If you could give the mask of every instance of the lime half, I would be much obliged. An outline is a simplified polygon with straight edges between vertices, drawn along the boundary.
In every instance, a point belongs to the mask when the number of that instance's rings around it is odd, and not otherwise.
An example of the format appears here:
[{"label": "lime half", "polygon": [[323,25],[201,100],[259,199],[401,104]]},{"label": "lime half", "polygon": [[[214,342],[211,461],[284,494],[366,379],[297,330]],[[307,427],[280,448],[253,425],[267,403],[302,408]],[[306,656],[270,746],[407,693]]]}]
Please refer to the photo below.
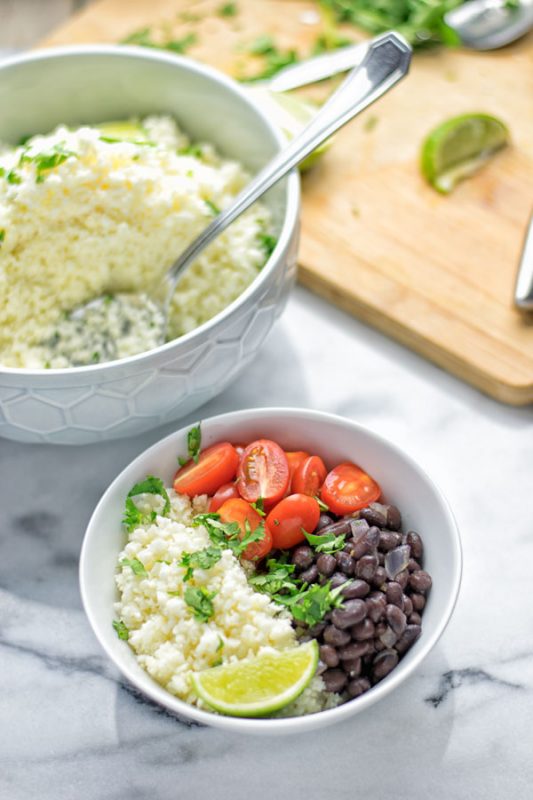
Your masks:
[{"label": "lime half", "polygon": [[280,709],[298,697],[308,685],[316,671],[318,660],[318,644],[314,640],[288,650],[273,652],[195,673],[191,677],[194,690],[203,701],[215,710],[227,715],[243,717],[260,717]]},{"label": "lime half", "polygon": [[509,143],[509,130],[501,120],[486,114],[476,113],[458,116],[448,120],[433,129],[423,143],[421,154],[421,170],[427,181],[438,191],[445,194],[450,193],[460,181],[478,171],[494,153]]},{"label": "lime half", "polygon": [[130,120],[124,120],[122,121],[112,121],[100,123],[96,126],[104,136],[113,139],[132,142],[144,142],[148,140],[147,132],[142,125],[137,122]]}]

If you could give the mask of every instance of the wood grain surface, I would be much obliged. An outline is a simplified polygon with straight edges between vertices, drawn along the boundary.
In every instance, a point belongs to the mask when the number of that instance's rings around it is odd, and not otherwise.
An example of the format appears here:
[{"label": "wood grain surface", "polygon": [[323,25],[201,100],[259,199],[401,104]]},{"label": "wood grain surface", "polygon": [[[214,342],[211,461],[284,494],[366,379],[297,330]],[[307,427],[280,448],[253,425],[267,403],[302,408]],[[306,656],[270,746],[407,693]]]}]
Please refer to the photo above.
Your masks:
[{"label": "wood grain surface", "polygon": [[[526,224],[533,202],[533,40],[531,36],[502,51],[485,54],[443,49],[416,54],[409,78],[339,134],[332,149],[304,180],[303,226],[299,277],[303,284],[501,401],[518,405],[533,402],[533,316],[522,315],[512,307],[512,294]],[[254,68],[245,53],[247,45],[263,32],[271,33],[282,48],[294,46],[305,56],[322,27],[305,13],[316,9],[316,4],[294,0],[237,0],[239,15],[229,18],[216,14],[222,2],[173,0],[99,0],[48,37],[44,45],[90,42],[116,42],[137,29],[151,25],[154,34],[181,36],[194,30],[199,40],[188,53],[236,76]],[[463,183],[451,196],[441,197],[425,184],[418,169],[418,154],[423,137],[436,124],[452,115],[480,110],[503,118],[512,132],[512,146],[495,157],[476,177]],[[346,30],[355,39],[362,37],[355,29]]]}]

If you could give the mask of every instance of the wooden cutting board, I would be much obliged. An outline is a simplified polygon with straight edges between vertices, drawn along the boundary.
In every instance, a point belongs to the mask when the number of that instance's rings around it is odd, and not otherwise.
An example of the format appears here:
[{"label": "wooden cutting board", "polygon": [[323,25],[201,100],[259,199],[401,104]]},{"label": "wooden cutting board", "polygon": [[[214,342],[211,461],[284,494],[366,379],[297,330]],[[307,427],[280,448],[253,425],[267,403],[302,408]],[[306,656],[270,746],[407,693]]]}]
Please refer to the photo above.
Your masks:
[{"label": "wooden cutting board", "polygon": [[[488,54],[443,50],[416,54],[409,78],[341,132],[323,161],[304,179],[303,227],[299,277],[303,284],[501,401],[519,405],[533,402],[533,315],[522,315],[512,307],[513,287],[527,220],[533,204],[533,40],[531,36],[504,50]],[[223,0],[100,0],[49,37],[44,44],[115,42],[144,26],[181,36],[194,30],[198,42],[187,53],[234,75],[251,67],[245,49],[259,34],[271,33],[280,47],[295,47],[305,55],[323,27],[312,19],[317,3],[294,0],[237,0],[238,15],[224,18],[217,13]],[[451,196],[441,197],[425,184],[418,169],[418,152],[424,136],[436,124],[452,115],[479,110],[502,117],[511,130],[513,145],[495,157],[479,175],[458,187]],[[362,35],[352,28],[344,30],[355,40]]]}]

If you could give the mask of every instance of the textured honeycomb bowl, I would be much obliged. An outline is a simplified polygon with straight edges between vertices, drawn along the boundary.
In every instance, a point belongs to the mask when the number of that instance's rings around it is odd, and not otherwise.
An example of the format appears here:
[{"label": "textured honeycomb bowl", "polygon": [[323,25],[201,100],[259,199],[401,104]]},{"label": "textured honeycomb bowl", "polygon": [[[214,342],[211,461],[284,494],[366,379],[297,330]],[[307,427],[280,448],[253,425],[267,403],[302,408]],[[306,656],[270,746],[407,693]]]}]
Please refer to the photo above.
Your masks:
[{"label": "textured honeycomb bowl", "polygon": [[[186,415],[222,391],[254,356],[283,307],[295,278],[299,206],[299,179],[294,173],[270,191],[264,200],[272,211],[279,243],[260,274],[241,296],[217,316],[189,334],[152,351],[116,362],[67,370],[17,370],[0,367],[0,436],[24,442],[70,444],[88,443],[132,435]],[[61,123],[72,125],[158,113],[170,113],[192,138],[211,142],[226,156],[239,159],[251,172],[256,172],[282,147],[281,135],[238,85],[211,69],[187,59],[134,47],[91,46],[53,49],[7,60],[0,64],[0,140],[14,142],[31,133],[46,132]]]}]

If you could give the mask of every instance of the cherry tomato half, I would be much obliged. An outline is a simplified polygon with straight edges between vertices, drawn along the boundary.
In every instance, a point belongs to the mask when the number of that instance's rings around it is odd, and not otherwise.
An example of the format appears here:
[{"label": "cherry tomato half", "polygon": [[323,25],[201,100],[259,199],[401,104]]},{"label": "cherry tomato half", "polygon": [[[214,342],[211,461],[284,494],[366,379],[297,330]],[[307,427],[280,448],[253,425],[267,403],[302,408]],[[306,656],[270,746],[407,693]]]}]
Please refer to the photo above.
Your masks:
[{"label": "cherry tomato half", "polygon": [[317,456],[310,456],[298,466],[294,474],[292,482],[292,491],[296,493],[300,493],[317,497],[327,474],[327,470],[321,458]]},{"label": "cherry tomato half", "polygon": [[319,505],[316,499],[304,494],[291,494],[279,502],[268,514],[266,520],[272,534],[273,547],[281,549],[287,549],[306,539],[301,528],[308,532],[313,532],[318,524],[320,513]]},{"label": "cherry tomato half", "polygon": [[[249,503],[240,498],[227,500],[218,510],[221,521],[225,523],[238,522],[241,532],[240,538],[242,539],[246,532],[245,522],[248,522],[250,530],[253,532],[263,520],[259,514],[251,507]],[[265,519],[264,530],[264,535],[263,539],[251,543],[242,554],[242,558],[249,560],[259,560],[269,553],[272,548],[272,535],[267,521]]]},{"label": "cherry tomato half", "polygon": [[379,485],[366,473],[353,463],[346,462],[340,464],[328,473],[326,477],[320,493],[320,497],[333,513],[340,515],[348,514],[356,511],[379,499],[381,492]]},{"label": "cherry tomato half", "polygon": [[262,497],[266,506],[271,506],[280,500],[286,492],[289,484],[289,465],[285,453],[277,443],[266,439],[260,439],[248,445],[241,458],[238,469],[238,489],[242,498],[249,502],[255,502]]},{"label": "cherry tomato half", "polygon": [[285,454],[287,458],[289,467],[289,487],[288,491],[291,491],[292,480],[295,472],[302,462],[309,458],[309,454],[305,451],[301,451],[287,452],[286,450]]},{"label": "cherry tomato half", "polygon": [[233,480],[236,474],[239,458],[235,448],[228,442],[221,442],[210,447],[201,452],[198,463],[191,460],[183,467],[179,469],[174,478],[174,490],[179,493],[185,494],[191,497],[202,494],[214,494],[220,486]]},{"label": "cherry tomato half", "polygon": [[239,498],[239,494],[235,483],[226,483],[219,487],[211,499],[208,508],[208,513],[216,513],[220,507],[229,499]]}]

